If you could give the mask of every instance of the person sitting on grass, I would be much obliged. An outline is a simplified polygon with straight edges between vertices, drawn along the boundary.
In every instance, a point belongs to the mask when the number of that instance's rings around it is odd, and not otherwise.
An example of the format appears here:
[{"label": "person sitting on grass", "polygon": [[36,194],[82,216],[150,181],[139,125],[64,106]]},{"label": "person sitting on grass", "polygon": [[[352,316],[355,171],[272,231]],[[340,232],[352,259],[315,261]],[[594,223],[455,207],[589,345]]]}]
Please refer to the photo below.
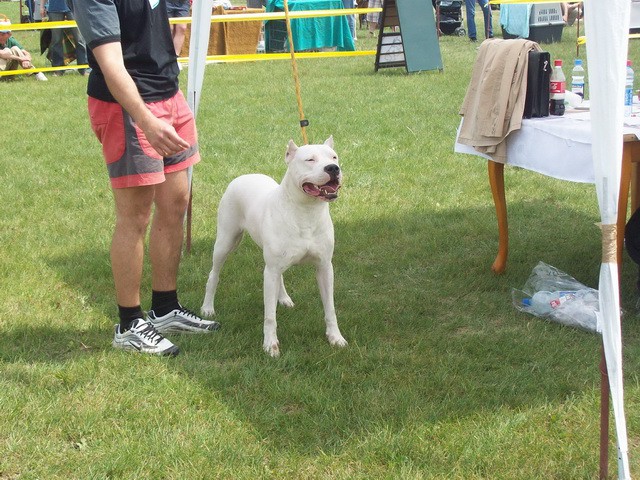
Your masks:
[{"label": "person sitting on grass", "polygon": [[[22,69],[34,69],[31,59],[30,53],[22,47],[18,41],[12,36],[10,20],[4,19],[0,19],[0,71],[4,71]],[[41,72],[35,73],[35,78],[40,81],[47,81],[46,76]]]}]

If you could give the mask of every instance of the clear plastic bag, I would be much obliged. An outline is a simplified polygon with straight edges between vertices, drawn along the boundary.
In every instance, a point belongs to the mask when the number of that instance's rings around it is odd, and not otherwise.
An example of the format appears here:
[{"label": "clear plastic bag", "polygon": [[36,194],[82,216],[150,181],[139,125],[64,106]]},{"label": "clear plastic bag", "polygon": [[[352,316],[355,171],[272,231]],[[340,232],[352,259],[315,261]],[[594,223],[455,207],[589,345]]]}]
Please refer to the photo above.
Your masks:
[{"label": "clear plastic bag", "polygon": [[543,262],[539,262],[533,270],[522,289],[512,289],[512,299],[514,307],[518,310],[524,312],[569,326],[581,328],[593,332],[602,332],[598,321],[599,303],[598,290],[585,286],[569,275]]}]

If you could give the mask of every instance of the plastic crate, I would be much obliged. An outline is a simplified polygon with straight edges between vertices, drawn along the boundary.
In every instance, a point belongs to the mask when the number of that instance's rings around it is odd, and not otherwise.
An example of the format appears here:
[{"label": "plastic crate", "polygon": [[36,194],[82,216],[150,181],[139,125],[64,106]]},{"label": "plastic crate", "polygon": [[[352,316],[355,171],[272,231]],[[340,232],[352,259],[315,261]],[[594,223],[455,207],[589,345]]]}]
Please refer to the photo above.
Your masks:
[{"label": "plastic crate", "polygon": [[564,25],[564,21],[562,16],[561,3],[547,3],[545,4],[534,4],[531,9],[529,26],[530,30],[529,39],[541,43],[547,43],[560,42]]}]

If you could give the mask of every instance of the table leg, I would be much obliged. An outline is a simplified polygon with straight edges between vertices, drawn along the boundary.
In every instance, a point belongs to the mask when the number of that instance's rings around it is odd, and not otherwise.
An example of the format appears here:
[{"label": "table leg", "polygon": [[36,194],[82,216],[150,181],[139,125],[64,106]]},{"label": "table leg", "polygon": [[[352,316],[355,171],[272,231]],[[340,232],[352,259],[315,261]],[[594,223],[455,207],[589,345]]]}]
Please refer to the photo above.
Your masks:
[{"label": "table leg", "polygon": [[491,268],[493,272],[500,274],[505,272],[508,253],[508,231],[506,203],[504,184],[504,164],[488,160],[488,168],[489,180],[495,205],[499,234],[498,253]]},{"label": "table leg", "polygon": [[640,201],[638,193],[638,189],[640,181],[638,177],[639,173],[639,166],[637,162],[632,162],[631,173],[630,187],[631,191],[631,213],[635,212],[640,206]]},{"label": "table leg", "polygon": [[627,147],[626,141],[623,148],[623,155],[621,169],[620,185],[618,203],[616,234],[616,256],[619,269],[622,264],[622,259],[624,244],[624,234],[626,222],[629,191],[632,167],[631,158],[631,148]]},{"label": "table leg", "polygon": [[640,186],[640,180],[639,176],[640,172],[640,167],[638,163],[640,160],[640,141],[634,140],[636,141],[625,141],[623,144],[623,162],[627,162],[631,164],[630,175],[631,205],[631,213],[633,214],[640,206],[640,197],[638,189]]}]

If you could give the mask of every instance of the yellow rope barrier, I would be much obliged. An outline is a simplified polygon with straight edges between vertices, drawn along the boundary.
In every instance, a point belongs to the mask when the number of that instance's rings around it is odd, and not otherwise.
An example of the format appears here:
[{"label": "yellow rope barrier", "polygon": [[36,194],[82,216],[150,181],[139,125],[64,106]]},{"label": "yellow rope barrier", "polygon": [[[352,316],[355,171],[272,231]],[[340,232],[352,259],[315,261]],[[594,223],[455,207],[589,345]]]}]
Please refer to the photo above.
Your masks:
[{"label": "yellow rope barrier", "polygon": [[65,20],[67,21],[44,22],[11,24],[11,31],[43,30],[49,29],[64,28],[72,28],[77,26],[76,22],[71,20]]},{"label": "yellow rope barrier", "polygon": [[34,74],[40,72],[45,72],[64,71],[69,70],[86,69],[90,67],[86,65],[71,65],[55,67],[47,67],[27,69],[0,71],[0,77],[8,76],[21,75],[28,74],[26,75]]},{"label": "yellow rope barrier", "polygon": [[[579,38],[578,36],[577,43],[578,45],[582,45],[586,44],[587,40],[587,37],[585,36],[580,36]],[[631,39],[636,39],[640,38],[640,34],[636,33],[634,34],[629,34],[628,38]]]},{"label": "yellow rope barrier", "polygon": [[[231,15],[211,15],[211,23],[217,23],[251,21],[285,20],[286,16],[285,12],[265,12],[261,13],[243,13]],[[382,12],[382,8],[363,8],[361,9],[319,10],[299,11],[289,12],[289,18],[293,19],[322,17],[372,13],[377,13]],[[44,30],[54,28],[72,28],[77,26],[76,21],[68,20],[69,21],[44,22],[13,24],[11,26],[12,31]],[[178,17],[169,19],[170,24],[188,24],[192,23],[192,17]]]},{"label": "yellow rope barrier", "polygon": [[[257,53],[255,54],[210,55],[206,57],[206,62],[217,63],[235,63],[257,61],[286,60],[290,59],[290,53]],[[369,50],[365,51],[343,51],[321,52],[297,52],[295,57],[303,59],[324,58],[352,57],[361,56],[372,56],[376,54],[376,50]],[[33,74],[41,71],[46,72],[84,69],[88,68],[88,65],[69,65],[58,67],[45,67],[33,69],[27,69],[4,71],[0,71],[0,77],[29,74]],[[188,64],[188,57],[179,57],[178,61],[183,64]]]},{"label": "yellow rope barrier", "polygon": [[[257,53],[255,54],[245,54],[215,55],[207,56],[206,59],[208,62],[219,63],[232,63],[250,61],[260,61],[283,60],[290,59],[290,53]],[[330,58],[356,56],[371,56],[376,54],[376,50],[369,50],[365,51],[341,51],[319,52],[296,52],[296,58],[306,59],[315,58]],[[188,62],[188,57],[181,57],[177,60],[183,64]]]},{"label": "yellow rope barrier", "polygon": [[[216,23],[246,21],[257,21],[280,20],[288,18],[286,12],[265,12],[263,13],[252,13],[229,15],[211,15],[211,22]],[[311,18],[331,16],[339,16],[355,14],[376,13],[382,12],[382,8],[360,8],[356,9],[324,10],[299,11],[289,12],[289,18]],[[289,58],[290,54],[248,54],[244,55],[215,55],[206,57],[207,61],[222,63],[231,63],[249,61],[279,60]],[[77,26],[76,22],[72,20],[65,21],[11,24],[11,31],[43,30],[55,28],[73,28]],[[88,68],[88,65],[69,65],[60,67],[46,67],[31,69],[25,69],[5,71],[0,71],[0,77],[58,71],[84,69]],[[371,55],[375,55],[376,51],[349,51],[345,52],[310,52],[298,53],[299,58],[320,58]],[[169,19],[170,24],[192,23],[192,17],[178,17]],[[181,63],[188,63],[188,58],[182,57],[177,60]]]}]

